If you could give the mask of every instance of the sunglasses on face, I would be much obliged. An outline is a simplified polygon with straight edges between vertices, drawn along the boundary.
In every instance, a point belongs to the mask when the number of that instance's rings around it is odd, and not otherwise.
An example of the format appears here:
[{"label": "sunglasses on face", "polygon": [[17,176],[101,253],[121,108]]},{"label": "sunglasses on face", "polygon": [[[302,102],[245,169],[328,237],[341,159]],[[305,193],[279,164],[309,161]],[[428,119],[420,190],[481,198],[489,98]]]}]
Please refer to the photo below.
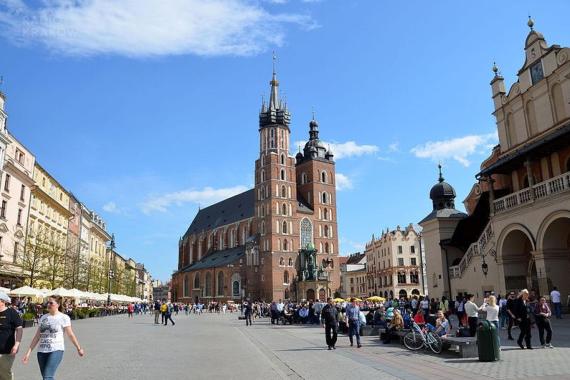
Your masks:
[{"label": "sunglasses on face", "polygon": [[46,304],[51,305],[55,305],[58,303],[54,301],[48,301],[48,303]]}]

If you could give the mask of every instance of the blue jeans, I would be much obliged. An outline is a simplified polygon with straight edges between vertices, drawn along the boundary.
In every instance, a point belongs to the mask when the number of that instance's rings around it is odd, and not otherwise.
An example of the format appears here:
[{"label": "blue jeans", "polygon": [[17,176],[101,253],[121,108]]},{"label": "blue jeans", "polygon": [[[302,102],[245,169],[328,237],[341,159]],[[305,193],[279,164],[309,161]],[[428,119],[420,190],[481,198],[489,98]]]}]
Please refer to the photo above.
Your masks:
[{"label": "blue jeans", "polygon": [[356,335],[356,339],[358,347],[360,344],[360,321],[356,320],[358,321],[349,321],[349,339],[352,346],[353,342],[353,335]]},{"label": "blue jeans", "polygon": [[553,303],[554,309],[554,313],[557,319],[561,319],[562,317],[561,307],[561,303]]},{"label": "blue jeans", "polygon": [[38,352],[37,355],[40,370],[43,380],[54,380],[55,373],[58,367],[62,360],[64,351],[52,351],[54,352],[44,353]]}]

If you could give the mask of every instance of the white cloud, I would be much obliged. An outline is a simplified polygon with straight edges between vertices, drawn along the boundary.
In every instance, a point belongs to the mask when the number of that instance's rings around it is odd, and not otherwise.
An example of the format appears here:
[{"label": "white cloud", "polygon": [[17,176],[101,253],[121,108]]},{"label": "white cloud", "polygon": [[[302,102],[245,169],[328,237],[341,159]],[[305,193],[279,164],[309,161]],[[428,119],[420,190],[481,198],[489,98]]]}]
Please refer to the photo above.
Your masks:
[{"label": "white cloud", "polygon": [[399,143],[397,142],[393,143],[388,146],[388,152],[398,152],[400,151],[399,147]]},{"label": "white cloud", "polygon": [[351,179],[347,176],[343,174],[339,173],[336,173],[336,189],[339,191],[345,190],[353,188],[353,184]]},{"label": "white cloud", "polygon": [[467,168],[470,164],[469,157],[478,153],[484,153],[484,149],[497,143],[498,139],[496,133],[492,133],[481,135],[470,135],[458,138],[433,142],[431,141],[413,148],[410,150],[417,158],[428,158],[435,161],[449,159],[455,160]]},{"label": "white cloud", "polygon": [[120,213],[120,211],[115,202],[108,202],[102,207],[104,211],[108,212],[109,213]]},{"label": "white cloud", "polygon": [[143,213],[148,214],[155,212],[166,212],[171,205],[181,206],[186,203],[194,203],[204,207],[248,190],[248,188],[244,186],[233,186],[235,187],[215,189],[210,187],[199,190],[191,189],[154,196],[149,197],[144,203],[140,205]]},{"label": "white cloud", "polygon": [[[325,147],[330,148],[333,154],[335,160],[352,157],[358,157],[364,155],[373,154],[379,152],[379,147],[374,145],[360,145],[353,141],[349,141],[342,143],[334,143],[330,142],[322,141],[322,143]],[[302,149],[306,143],[305,141],[297,141],[294,146],[300,146]]]},{"label": "white cloud", "polygon": [[317,27],[310,16],[290,13],[272,13],[264,9],[261,3],[247,0],[129,0],[45,0],[29,6],[32,1],[14,0],[0,0],[0,30],[8,39],[22,43],[38,42],[57,52],[74,55],[114,54],[134,57],[191,54],[207,56],[218,55],[251,55],[266,50],[269,46],[282,45],[285,35],[285,25],[295,24],[308,29]]}]

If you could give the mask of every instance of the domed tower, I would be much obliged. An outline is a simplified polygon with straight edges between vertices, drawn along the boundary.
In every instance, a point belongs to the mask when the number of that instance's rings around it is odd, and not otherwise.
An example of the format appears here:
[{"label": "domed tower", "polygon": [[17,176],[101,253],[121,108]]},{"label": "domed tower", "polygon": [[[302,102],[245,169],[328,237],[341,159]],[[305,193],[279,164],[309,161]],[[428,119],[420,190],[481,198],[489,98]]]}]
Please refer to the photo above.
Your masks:
[{"label": "domed tower", "polygon": [[[340,273],[338,267],[338,252],[336,193],[336,178],[334,156],[331,150],[327,148],[319,138],[319,126],[313,115],[313,119],[309,122],[309,138],[304,147],[303,152],[299,152],[296,157],[296,166],[297,188],[299,206],[299,215],[301,230],[301,249],[310,251],[316,249],[316,257],[314,257],[315,271],[320,268],[326,272],[330,282],[326,287],[335,291],[340,285]],[[318,286],[309,282],[305,286],[306,290]],[[313,278],[315,274],[305,273],[304,278]],[[312,236],[305,232],[310,228]],[[305,298],[310,299],[309,294]]]},{"label": "domed tower", "polygon": [[422,228],[422,238],[425,254],[426,272],[429,296],[435,298],[448,297],[452,296],[449,277],[450,254],[445,246],[445,242],[451,238],[459,222],[468,215],[455,209],[455,203],[456,193],[453,187],[448,183],[443,178],[441,165],[438,165],[439,175],[438,182],[430,189],[430,199],[432,200],[433,208],[432,212],[421,221],[419,223]]},{"label": "domed tower", "polygon": [[454,189],[451,185],[444,181],[442,173],[442,169],[441,165],[438,165],[439,171],[439,176],[438,183],[433,186],[430,192],[430,198],[433,203],[433,209],[434,211],[446,209],[454,209],[455,205],[454,201],[456,197],[456,193]]}]

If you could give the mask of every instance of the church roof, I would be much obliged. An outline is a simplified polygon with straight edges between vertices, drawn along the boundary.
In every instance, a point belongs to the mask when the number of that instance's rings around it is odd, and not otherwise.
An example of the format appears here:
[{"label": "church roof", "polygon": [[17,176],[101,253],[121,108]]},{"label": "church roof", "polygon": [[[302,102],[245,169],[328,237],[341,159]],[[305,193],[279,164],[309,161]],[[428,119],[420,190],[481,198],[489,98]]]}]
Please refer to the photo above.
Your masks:
[{"label": "church roof", "polygon": [[242,193],[226,199],[200,210],[192,222],[185,235],[185,236],[205,230],[209,230],[245,219],[250,218],[254,216],[254,188]]},{"label": "church roof", "polygon": [[443,208],[445,209],[435,210],[433,211],[427,216],[422,220],[418,223],[421,225],[421,224],[436,218],[464,218],[468,215],[458,210],[450,208]]},{"label": "church roof", "polygon": [[211,253],[197,262],[190,265],[190,266],[184,268],[179,272],[189,272],[195,270],[211,268],[216,267],[222,267],[235,262],[240,258],[244,256],[245,252],[245,245]]}]

